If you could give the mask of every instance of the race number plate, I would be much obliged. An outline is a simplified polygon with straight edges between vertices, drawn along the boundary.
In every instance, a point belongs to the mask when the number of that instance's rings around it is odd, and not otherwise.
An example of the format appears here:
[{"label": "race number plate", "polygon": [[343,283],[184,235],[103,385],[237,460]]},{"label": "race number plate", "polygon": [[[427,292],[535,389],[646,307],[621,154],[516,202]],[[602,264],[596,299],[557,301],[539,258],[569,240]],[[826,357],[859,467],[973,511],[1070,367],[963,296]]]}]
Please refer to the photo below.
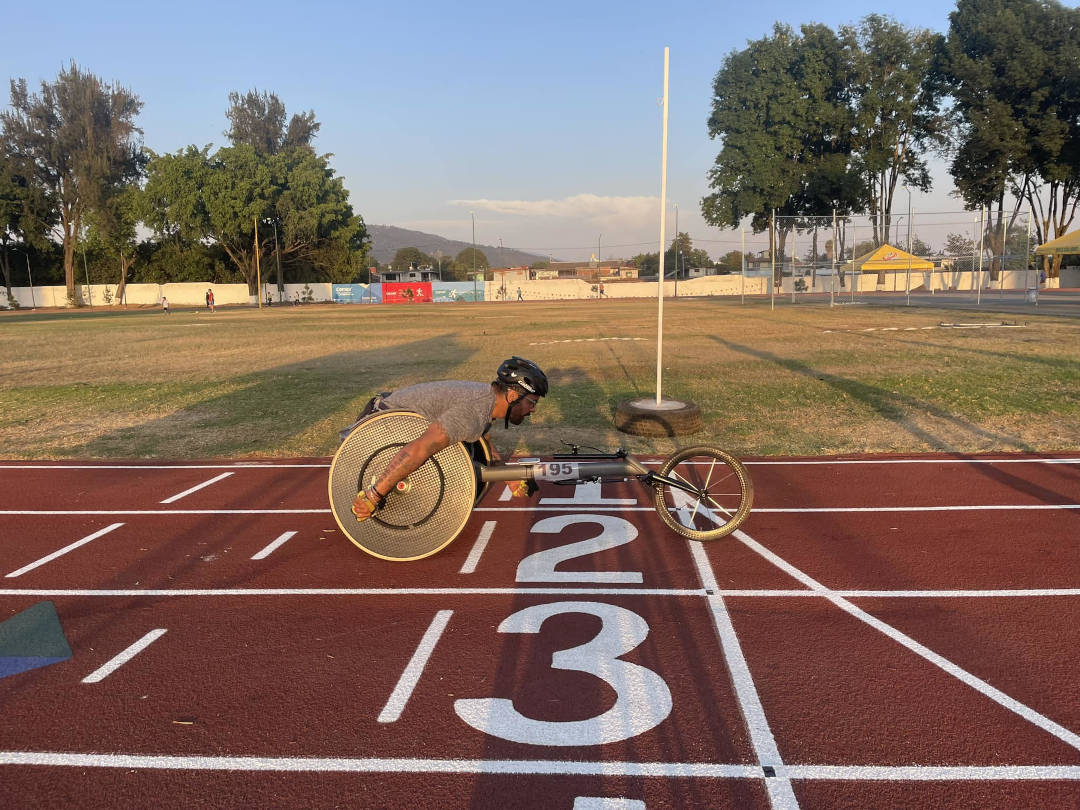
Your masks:
[{"label": "race number plate", "polygon": [[534,479],[540,481],[551,481],[574,480],[578,478],[579,462],[570,462],[560,461],[558,462],[542,462],[534,465]]}]

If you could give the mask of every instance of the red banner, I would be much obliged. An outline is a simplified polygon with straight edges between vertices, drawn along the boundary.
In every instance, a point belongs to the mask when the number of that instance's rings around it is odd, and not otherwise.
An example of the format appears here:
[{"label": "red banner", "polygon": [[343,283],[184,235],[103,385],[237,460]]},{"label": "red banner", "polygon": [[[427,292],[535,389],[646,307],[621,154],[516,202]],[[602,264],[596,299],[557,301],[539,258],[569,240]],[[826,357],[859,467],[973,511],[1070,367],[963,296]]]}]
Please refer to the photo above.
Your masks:
[{"label": "red banner", "polygon": [[429,303],[433,301],[432,282],[383,282],[382,287],[382,303]]}]

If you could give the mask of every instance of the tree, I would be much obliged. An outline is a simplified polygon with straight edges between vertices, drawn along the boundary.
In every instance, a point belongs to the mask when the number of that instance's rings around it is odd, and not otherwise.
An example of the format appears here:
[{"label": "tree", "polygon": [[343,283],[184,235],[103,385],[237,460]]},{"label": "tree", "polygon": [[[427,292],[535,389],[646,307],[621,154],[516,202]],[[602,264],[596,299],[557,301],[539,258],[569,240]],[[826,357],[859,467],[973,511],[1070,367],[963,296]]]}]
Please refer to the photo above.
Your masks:
[{"label": "tree", "polygon": [[743,253],[738,250],[732,250],[725,254],[717,264],[727,272],[741,272],[743,267]]},{"label": "tree", "polygon": [[[1067,233],[1080,201],[1080,87],[1074,69],[1080,58],[1080,42],[1077,38],[1080,12],[1049,0],[960,0],[951,15],[949,31],[938,66],[939,77],[954,98],[959,120],[956,147],[950,171],[965,202],[971,208],[988,206],[991,211],[983,238],[996,258],[1007,253],[1002,236],[1013,232],[1024,201],[1034,215],[1035,237],[1038,243]],[[1006,194],[1014,200],[1011,211],[1005,212]],[[991,270],[997,270],[1000,260],[995,259]]]},{"label": "tree", "polygon": [[929,190],[932,184],[924,154],[931,148],[944,148],[948,129],[946,119],[939,113],[941,90],[932,70],[942,39],[930,30],[907,28],[887,17],[871,13],[856,27],[842,27],[840,33],[855,56],[853,93],[855,117],[851,143],[854,165],[864,179],[866,190],[866,209],[873,225],[875,242],[879,245],[889,242],[894,197],[897,185],[901,180],[910,188]]},{"label": "tree", "polygon": [[[344,185],[327,163],[327,158],[304,149],[293,149],[270,156],[259,155],[250,144],[223,148],[210,156],[209,149],[190,146],[173,154],[156,157],[149,163],[143,210],[146,223],[162,238],[172,236],[186,242],[208,239],[219,245],[247,281],[250,294],[257,294],[257,268],[265,265],[275,248],[273,227],[277,225],[282,258],[304,271],[332,281],[350,280],[366,266],[366,229],[361,218],[353,214]],[[254,252],[257,223],[259,252]]]},{"label": "tree", "polygon": [[397,250],[391,264],[391,270],[398,272],[406,271],[414,267],[423,267],[434,266],[434,260],[429,256],[416,247],[405,247]]},{"label": "tree", "polygon": [[117,84],[107,86],[96,76],[82,71],[72,62],[52,83],[42,82],[40,94],[29,94],[25,79],[11,80],[11,108],[0,114],[4,138],[10,145],[17,163],[26,171],[32,185],[39,186],[57,208],[63,255],[64,274],[69,300],[78,301],[75,285],[75,246],[82,233],[88,212],[101,210],[110,195],[139,181],[142,164],[141,130],[134,123],[143,103],[133,93]]},{"label": "tree", "polygon": [[467,273],[471,274],[475,268],[476,271],[485,270],[490,267],[486,254],[478,248],[468,247],[458,253],[454,260],[455,265],[465,269]]},{"label": "tree", "polygon": [[752,42],[746,50],[729,55],[714,80],[712,112],[708,121],[709,136],[723,140],[723,147],[707,177],[714,193],[701,200],[704,220],[718,227],[736,227],[748,216],[755,233],[773,227],[772,212],[777,213],[779,234],[769,236],[783,257],[787,234],[805,217],[835,209],[842,215],[860,209],[864,181],[849,165],[853,113],[849,101],[854,65],[848,46],[823,25],[803,26],[799,37],[787,26],[776,24],[772,37]]},{"label": "tree", "polygon": [[252,90],[243,95],[235,91],[229,94],[230,107],[227,113],[231,128],[225,133],[233,145],[250,145],[259,155],[271,155],[294,148],[312,149],[312,142],[320,127],[312,110],[302,114],[294,114],[285,128],[286,109],[276,94]]}]

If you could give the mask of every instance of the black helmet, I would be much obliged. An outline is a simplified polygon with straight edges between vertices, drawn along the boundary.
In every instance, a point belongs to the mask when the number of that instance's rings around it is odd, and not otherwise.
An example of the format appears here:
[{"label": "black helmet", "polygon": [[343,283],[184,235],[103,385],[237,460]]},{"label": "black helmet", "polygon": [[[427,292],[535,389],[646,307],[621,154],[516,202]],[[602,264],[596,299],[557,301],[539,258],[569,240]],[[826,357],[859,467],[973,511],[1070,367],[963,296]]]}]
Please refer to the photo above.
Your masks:
[{"label": "black helmet", "polygon": [[538,395],[542,397],[548,393],[548,380],[543,371],[534,363],[528,360],[515,356],[504,361],[499,367],[497,373],[497,381],[508,387],[516,387],[524,392]]}]

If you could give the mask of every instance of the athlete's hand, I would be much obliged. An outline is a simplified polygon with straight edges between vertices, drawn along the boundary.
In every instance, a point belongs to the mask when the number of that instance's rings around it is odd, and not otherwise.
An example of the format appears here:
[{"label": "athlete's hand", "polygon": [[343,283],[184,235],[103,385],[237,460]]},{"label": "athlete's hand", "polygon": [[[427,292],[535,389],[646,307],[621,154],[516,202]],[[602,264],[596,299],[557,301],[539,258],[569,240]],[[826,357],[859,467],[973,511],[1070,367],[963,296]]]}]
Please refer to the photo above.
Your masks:
[{"label": "athlete's hand", "polygon": [[366,490],[358,493],[352,505],[351,509],[358,522],[361,522],[371,517],[371,516],[381,503],[375,494]]}]

